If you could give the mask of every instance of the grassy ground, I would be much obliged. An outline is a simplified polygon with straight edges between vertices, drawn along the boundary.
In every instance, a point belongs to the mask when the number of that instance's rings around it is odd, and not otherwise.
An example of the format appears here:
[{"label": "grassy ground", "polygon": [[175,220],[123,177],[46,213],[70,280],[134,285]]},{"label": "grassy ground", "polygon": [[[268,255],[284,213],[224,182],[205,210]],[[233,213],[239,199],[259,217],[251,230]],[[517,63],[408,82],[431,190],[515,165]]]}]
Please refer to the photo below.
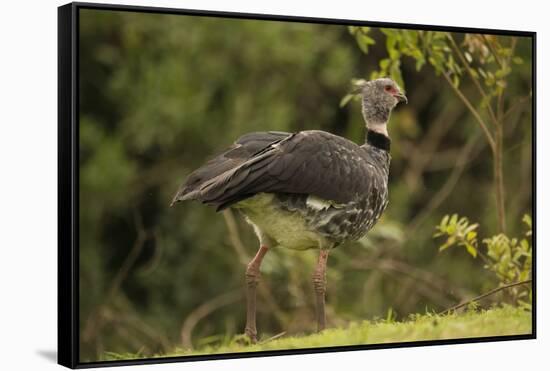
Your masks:
[{"label": "grassy ground", "polygon": [[[505,307],[478,312],[471,312],[441,316],[431,314],[419,315],[404,322],[385,321],[352,323],[346,328],[327,329],[321,333],[309,335],[284,337],[251,345],[242,344],[242,338],[236,338],[221,345],[204,347],[192,350],[176,349],[172,352],[155,355],[158,357],[242,352],[335,346],[366,344],[373,344],[427,340],[478,337],[523,334],[531,334],[531,313],[519,308]],[[139,358],[144,357],[137,354],[124,354],[106,353],[104,360]]]}]

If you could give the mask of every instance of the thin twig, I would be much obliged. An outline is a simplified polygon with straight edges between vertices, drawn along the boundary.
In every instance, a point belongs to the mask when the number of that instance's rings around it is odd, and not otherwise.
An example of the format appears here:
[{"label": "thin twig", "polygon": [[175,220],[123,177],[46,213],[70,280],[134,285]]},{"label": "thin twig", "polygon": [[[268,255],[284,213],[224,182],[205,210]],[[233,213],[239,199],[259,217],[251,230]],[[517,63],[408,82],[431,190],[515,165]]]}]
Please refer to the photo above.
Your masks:
[{"label": "thin twig", "polygon": [[487,45],[489,50],[493,56],[495,60],[500,67],[501,68],[503,68],[503,65],[498,56],[498,55],[494,49],[489,38],[488,39],[487,35],[482,35]]},{"label": "thin twig", "polygon": [[160,331],[152,327],[137,315],[131,314],[124,314],[120,313],[122,314],[117,315],[119,321],[125,323],[150,338],[156,345],[160,345],[164,351],[168,351],[171,347],[171,343],[169,339]]},{"label": "thin twig", "polygon": [[489,130],[488,129],[486,124],[477,111],[470,102],[464,95],[453,83],[448,75],[449,74],[444,73],[443,75],[453,90],[463,102],[470,111],[472,113],[482,129],[493,152],[495,151],[495,142]]},{"label": "thin twig", "polygon": [[242,298],[242,294],[240,290],[237,290],[222,294],[210,300],[205,302],[192,311],[185,319],[180,332],[182,346],[187,349],[193,349],[192,340],[192,333],[197,324],[211,313],[224,306],[234,303]]},{"label": "thin twig", "polygon": [[[461,155],[463,146],[462,148],[455,148],[443,151],[433,153],[432,158],[425,170],[427,172],[438,172],[455,168],[458,165],[456,161],[457,157]],[[485,146],[478,145],[471,151],[470,155],[464,162],[465,165],[468,166],[478,160],[478,158]]]},{"label": "thin twig", "polygon": [[[496,198],[498,217],[500,232],[505,233],[506,229],[505,195],[503,160],[504,134],[503,130],[504,104],[504,98],[503,89],[498,91],[497,104],[497,122],[495,133],[494,169],[496,190],[495,194]],[[517,42],[517,38],[513,37],[511,42],[510,53],[502,65],[503,70],[508,67],[514,54],[515,49]]]},{"label": "thin twig", "polygon": [[503,119],[506,119],[510,114],[524,103],[529,100],[531,99],[531,95],[529,93],[528,95],[523,97],[516,100],[512,106],[510,106],[504,114]]},{"label": "thin twig", "polygon": [[106,295],[104,301],[94,308],[87,319],[82,336],[84,342],[87,342],[96,337],[97,334],[101,332],[103,325],[105,324],[102,318],[102,314],[118,293],[122,284],[135,264],[141,253],[145,243],[150,236],[149,231],[145,230],[143,224],[141,216],[136,209],[134,212],[134,219],[137,233],[137,237],[130,251],[112,280]]},{"label": "thin twig", "polygon": [[502,286],[496,288],[488,292],[454,306],[437,314],[441,315],[461,308],[473,302],[475,302],[492,295],[505,289],[526,284],[531,283],[532,279],[526,280],[512,283]]},{"label": "thin twig", "polygon": [[258,343],[260,345],[264,344],[279,338],[285,335],[286,333],[286,331],[281,332],[265,340]]},{"label": "thin twig", "polygon": [[[411,155],[404,178],[408,185],[412,193],[421,186],[424,186],[422,181],[425,170],[430,164],[433,159],[438,157],[433,155],[444,137],[456,121],[456,117],[463,112],[458,109],[451,110],[443,109],[438,117],[434,121],[435,125],[431,125],[420,144],[410,144],[411,148]],[[403,153],[409,152],[405,146],[409,143],[402,142]]]},{"label": "thin twig", "polygon": [[436,208],[440,206],[451,193],[462,174],[466,166],[468,157],[477,143],[479,136],[475,136],[464,146],[461,152],[456,159],[455,167],[445,183],[439,190],[435,196],[431,198],[427,206],[420,212],[419,212],[409,224],[406,233],[416,230],[419,226]]},{"label": "thin twig", "polygon": [[141,216],[136,210],[134,216],[137,232],[137,237],[132,248],[115,276],[108,291],[107,298],[108,303],[117,293],[123,281],[127,278],[128,274],[140,255],[144,245],[149,236],[149,232],[144,229],[142,222]]},{"label": "thin twig", "polygon": [[443,281],[438,277],[428,272],[412,267],[406,263],[391,259],[368,259],[366,260],[355,260],[350,263],[351,268],[364,270],[367,269],[373,269],[397,281],[402,285],[402,280],[401,275],[415,280],[416,284],[410,289],[417,292],[431,301],[440,305],[450,305],[453,301],[448,299],[444,292],[443,283],[438,281]]},{"label": "thin twig", "polygon": [[496,189],[495,195],[496,199],[499,228],[501,233],[506,233],[506,223],[505,202],[503,165],[502,160],[503,155],[504,139],[503,127],[504,105],[503,90],[499,90],[497,98],[497,115],[498,119],[496,123],[495,134],[494,172],[494,177]]},{"label": "thin twig", "polygon": [[515,49],[517,45],[517,37],[512,37],[510,49],[511,49],[510,53],[508,55],[507,60],[507,64],[509,64],[512,59],[513,56],[515,52]]},{"label": "thin twig", "polygon": [[229,237],[231,244],[236,252],[241,263],[247,265],[250,259],[247,253],[241,240],[235,219],[230,209],[223,210],[223,215],[227,228]]},{"label": "thin twig", "polygon": [[163,244],[159,242],[159,232],[155,227],[150,233],[150,241],[152,241],[153,251],[153,255],[145,265],[144,263],[144,267],[139,270],[140,274],[147,275],[154,272],[158,267],[162,259],[163,251]]}]

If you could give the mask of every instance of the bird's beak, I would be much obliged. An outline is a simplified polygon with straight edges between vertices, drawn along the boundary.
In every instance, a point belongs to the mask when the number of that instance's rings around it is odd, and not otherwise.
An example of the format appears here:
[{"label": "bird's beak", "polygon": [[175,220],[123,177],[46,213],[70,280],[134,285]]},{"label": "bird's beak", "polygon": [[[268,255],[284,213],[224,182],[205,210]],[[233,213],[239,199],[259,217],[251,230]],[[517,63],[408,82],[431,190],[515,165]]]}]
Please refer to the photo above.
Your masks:
[{"label": "bird's beak", "polygon": [[396,97],[399,103],[400,102],[408,103],[408,100],[406,96],[402,93],[398,93],[394,95],[395,99]]}]

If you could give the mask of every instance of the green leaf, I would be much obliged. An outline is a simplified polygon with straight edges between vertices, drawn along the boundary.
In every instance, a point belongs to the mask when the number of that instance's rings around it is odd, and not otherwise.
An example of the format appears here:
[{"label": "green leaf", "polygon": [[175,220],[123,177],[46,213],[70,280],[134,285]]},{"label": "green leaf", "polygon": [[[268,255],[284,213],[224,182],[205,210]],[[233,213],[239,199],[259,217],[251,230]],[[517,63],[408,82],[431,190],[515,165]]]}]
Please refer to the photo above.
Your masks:
[{"label": "green leaf", "polygon": [[360,41],[359,37],[358,36],[357,41],[358,45],[362,52],[366,54],[368,54],[368,45],[365,44]]},{"label": "green leaf", "polygon": [[358,34],[357,35],[357,41],[360,48],[365,54],[368,54],[368,46],[371,45],[375,44],[375,40],[371,38],[371,37],[364,33],[360,33]]},{"label": "green leaf", "polygon": [[387,34],[386,44],[386,48],[390,54],[390,51],[395,49],[396,42],[397,42],[396,36],[394,33],[391,33]]},{"label": "green leaf", "polygon": [[400,59],[401,54],[398,49],[393,48],[395,49],[389,49],[388,52],[391,59],[396,61]]},{"label": "green leaf", "polygon": [[495,72],[495,76],[497,79],[501,79],[503,77],[507,76],[511,71],[512,70],[508,67],[503,67],[505,68],[500,69]]},{"label": "green leaf", "polygon": [[460,80],[457,74],[454,74],[452,79],[453,83],[453,86],[456,88],[458,88],[460,83]]},{"label": "green leaf", "polygon": [[389,58],[385,58],[380,60],[379,65],[382,70],[385,71],[387,70],[390,64],[391,60]]},{"label": "green leaf", "polygon": [[397,83],[402,89],[406,89],[404,81],[402,77],[400,66],[400,62],[401,61],[397,60],[391,65],[390,72],[390,76],[393,80],[397,82]]},{"label": "green leaf", "polygon": [[375,40],[373,39],[369,36],[365,34],[361,34],[361,37],[360,35],[362,42],[363,42],[368,45],[372,45],[375,44]]},{"label": "green leaf", "polygon": [[529,242],[527,240],[523,239],[524,240],[521,240],[520,244],[522,248],[524,251],[528,251],[530,246],[529,247]]},{"label": "green leaf", "polygon": [[485,108],[489,106],[490,104],[491,98],[490,96],[486,96],[484,97],[483,97],[480,104],[482,108]]},{"label": "green leaf", "polygon": [[467,252],[475,258],[476,258],[477,254],[477,249],[472,245],[468,243],[465,245]]},{"label": "green leaf", "polygon": [[526,214],[525,214],[522,219],[523,222],[530,228],[532,228],[532,220],[530,215]]},{"label": "green leaf", "polygon": [[356,97],[356,94],[346,94],[341,100],[339,105],[342,109],[345,106],[352,100]]},{"label": "green leaf", "polygon": [[485,71],[480,66],[478,69],[479,74],[484,78],[487,78],[487,75]]},{"label": "green leaf", "polygon": [[394,316],[393,309],[390,307],[387,312],[386,318],[386,322],[389,323],[393,322]]},{"label": "green leaf", "polygon": [[416,70],[419,71],[420,71],[423,66],[425,65],[426,61],[424,57],[423,56],[421,57],[417,57],[416,60]]},{"label": "green leaf", "polygon": [[440,225],[442,230],[443,229],[444,229],[447,225],[449,221],[450,216],[449,215],[445,215],[442,220]]},{"label": "green leaf", "polygon": [[450,223],[450,224],[455,225],[457,222],[458,218],[458,214],[454,214],[451,216]]}]

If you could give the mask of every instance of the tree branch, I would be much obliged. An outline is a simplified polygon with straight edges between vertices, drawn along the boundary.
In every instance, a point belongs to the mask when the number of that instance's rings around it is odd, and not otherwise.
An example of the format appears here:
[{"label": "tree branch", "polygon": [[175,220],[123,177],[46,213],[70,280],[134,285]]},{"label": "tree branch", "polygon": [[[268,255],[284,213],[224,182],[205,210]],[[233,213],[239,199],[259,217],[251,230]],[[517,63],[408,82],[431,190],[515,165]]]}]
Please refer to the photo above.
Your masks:
[{"label": "tree branch", "polygon": [[474,116],[477,121],[482,129],[494,154],[495,148],[495,142],[493,138],[484,121],[476,110],[469,101],[459,89],[455,87],[453,83],[449,77],[445,72],[443,75],[451,87],[458,96]]},{"label": "tree branch", "polygon": [[227,228],[230,242],[236,252],[241,263],[245,266],[251,260],[247,253],[241,240],[236,222],[231,210],[227,209],[223,211],[223,215]]},{"label": "tree branch", "polygon": [[182,346],[187,349],[193,349],[192,340],[192,332],[196,325],[204,318],[216,310],[224,306],[234,303],[242,298],[242,294],[240,290],[236,290],[222,294],[202,304],[190,313],[186,318],[182,326],[180,334]]},{"label": "tree branch", "polygon": [[455,164],[453,170],[443,186],[439,190],[430,200],[427,206],[415,215],[414,219],[409,223],[406,229],[406,235],[417,229],[432,212],[440,206],[451,193],[459,180],[466,166],[468,157],[477,144],[480,134],[478,134],[471,139],[470,139],[456,158]]},{"label": "tree branch", "polygon": [[527,101],[531,99],[531,95],[529,94],[516,100],[513,105],[508,108],[504,114],[503,119],[506,119],[510,114]]},{"label": "tree branch", "polygon": [[482,299],[492,295],[505,289],[530,283],[532,282],[532,279],[527,279],[529,280],[520,281],[508,284],[494,289],[488,292],[454,306],[450,308],[438,313],[440,315],[459,309],[473,302],[478,301]]}]

